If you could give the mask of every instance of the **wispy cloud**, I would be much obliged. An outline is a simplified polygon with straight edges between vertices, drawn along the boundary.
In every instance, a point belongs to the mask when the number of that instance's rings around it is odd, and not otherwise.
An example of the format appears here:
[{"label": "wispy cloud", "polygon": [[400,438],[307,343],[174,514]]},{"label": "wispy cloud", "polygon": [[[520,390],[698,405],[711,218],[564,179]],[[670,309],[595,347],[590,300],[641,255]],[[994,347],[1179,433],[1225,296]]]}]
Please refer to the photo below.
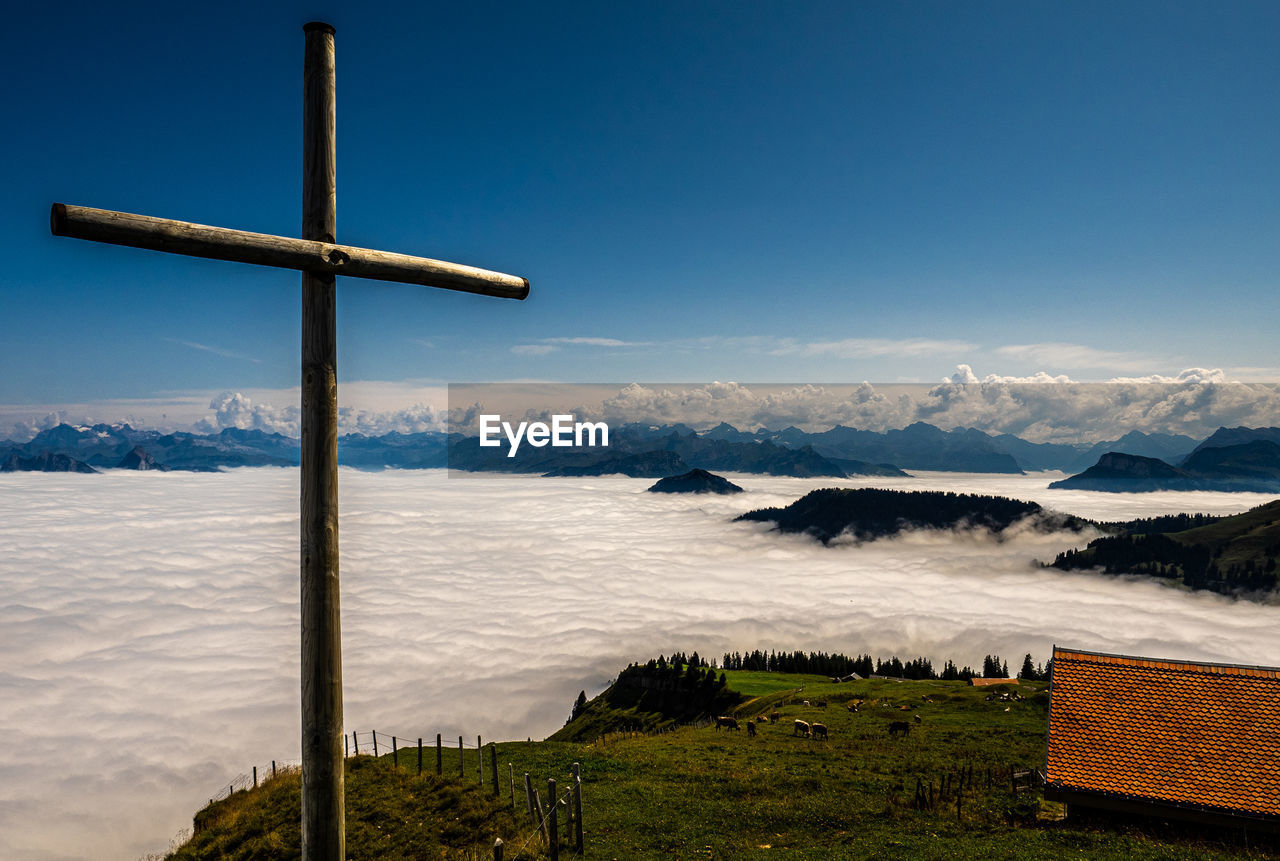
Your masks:
[{"label": "wispy cloud", "polygon": [[653,342],[641,341],[626,341],[612,338],[596,337],[559,337],[542,339],[543,344],[559,344],[607,347],[621,347],[650,346]]},{"label": "wispy cloud", "polygon": [[615,338],[582,336],[574,337],[557,337],[540,339],[533,343],[516,345],[510,348],[511,352],[517,355],[532,356],[541,356],[555,352],[566,346],[607,348],[611,349],[618,348],[652,346],[654,342],[640,341],[627,341]]},{"label": "wispy cloud", "polygon": [[227,358],[248,361],[257,364],[261,364],[261,360],[241,353],[195,342],[169,337],[165,337],[166,341]]},{"label": "wispy cloud", "polygon": [[1125,351],[1102,350],[1084,345],[1061,342],[1045,342],[1047,343],[1008,345],[996,348],[994,352],[999,356],[1040,366],[1047,366],[1060,369],[1104,369],[1128,371],[1149,371],[1152,366],[1161,364],[1151,357]]},{"label": "wispy cloud", "polygon": [[826,355],[845,358],[886,357],[917,357],[971,352],[978,349],[978,345],[966,341],[942,339],[914,338],[898,339],[868,338],[849,338],[834,341],[816,342],[799,345],[798,351],[806,355]]}]

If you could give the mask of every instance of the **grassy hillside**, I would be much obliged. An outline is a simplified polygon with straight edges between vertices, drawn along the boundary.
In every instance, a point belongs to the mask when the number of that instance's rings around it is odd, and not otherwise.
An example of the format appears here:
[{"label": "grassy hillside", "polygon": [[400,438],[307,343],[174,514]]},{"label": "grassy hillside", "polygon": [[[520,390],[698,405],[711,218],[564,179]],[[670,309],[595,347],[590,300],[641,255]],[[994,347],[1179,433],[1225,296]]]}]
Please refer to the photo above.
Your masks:
[{"label": "grassy hillside", "polygon": [[1111,574],[1139,574],[1165,578],[1195,589],[1205,589],[1222,593],[1256,596],[1274,593],[1279,582],[1277,568],[1280,557],[1280,499],[1237,515],[1214,519],[1206,524],[1179,531],[1136,533],[1104,537],[1091,542],[1085,549],[1060,554],[1052,563],[1054,567],[1069,569],[1101,568]]},{"label": "grassy hillside", "polygon": [[[456,859],[491,858],[489,851],[495,837],[517,832],[509,802],[503,803],[464,779],[455,777],[437,778],[434,774],[419,776],[408,765],[408,751],[401,751],[401,769],[394,768],[389,757],[358,756],[345,760],[347,858],[393,861],[445,858]],[[207,806],[195,815],[192,839],[166,858],[178,861],[213,859],[240,861],[300,859],[301,774],[292,770],[248,792],[240,792]],[[454,768],[444,774],[457,775],[455,751]]]},{"label": "grassy hillside", "polygon": [[[511,775],[519,786],[526,771],[544,792],[548,776],[566,786],[571,763],[581,763],[586,858],[630,861],[657,859],[1020,859],[1211,859],[1275,857],[1222,836],[1210,839],[1156,824],[1105,828],[1062,822],[1060,807],[1041,803],[1037,793],[1011,794],[1008,771],[1044,766],[1048,695],[1043,682],[978,689],[961,682],[868,680],[835,685],[822,678],[751,672],[726,673],[727,687],[740,695],[735,709],[744,730],[680,727],[656,734],[614,732],[589,740],[500,743],[500,814],[456,782],[412,777],[364,757],[354,760],[353,774],[379,783],[377,793],[352,780],[349,791],[376,801],[373,809],[349,800],[353,820],[347,827],[370,836],[349,843],[351,859],[469,857],[464,832],[490,845],[495,828],[507,844],[506,859],[547,857],[532,831],[522,788],[511,797]],[[223,835],[219,844],[203,831],[201,847],[178,858],[290,857],[287,852],[251,854],[221,850],[234,841],[264,840],[262,808],[278,812],[274,833],[287,839],[285,815],[297,816],[267,788],[234,796],[239,813],[217,812]],[[826,723],[830,738],[825,741],[794,735],[794,720]],[[745,718],[776,710],[782,715],[779,723],[759,725],[755,738],[745,732]],[[889,736],[890,722],[906,720],[911,726],[906,736]],[[917,809],[916,781],[934,801]],[[388,830],[385,840],[372,839],[373,822]],[[458,812],[443,804],[446,793],[458,799]],[[401,847],[412,832],[422,848]],[[445,773],[456,773],[456,760],[446,758]],[[857,713],[845,706],[861,700]]]}]

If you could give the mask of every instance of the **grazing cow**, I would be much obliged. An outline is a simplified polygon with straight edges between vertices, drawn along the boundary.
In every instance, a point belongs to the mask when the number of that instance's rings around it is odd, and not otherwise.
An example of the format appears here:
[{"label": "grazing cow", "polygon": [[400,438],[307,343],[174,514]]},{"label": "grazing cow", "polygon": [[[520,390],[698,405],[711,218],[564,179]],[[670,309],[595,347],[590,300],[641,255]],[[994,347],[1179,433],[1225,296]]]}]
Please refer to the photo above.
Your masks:
[{"label": "grazing cow", "polygon": [[770,720],[768,716],[763,714],[760,714],[755,718],[756,722],[761,724],[768,723]]},{"label": "grazing cow", "polygon": [[809,737],[811,733],[811,728],[809,723],[798,719],[794,721],[794,735],[798,736]]},{"label": "grazing cow", "polygon": [[906,721],[892,721],[888,727],[889,736],[894,736],[900,734],[905,737],[909,732],[911,724]]},{"label": "grazing cow", "polygon": [[811,732],[814,739],[820,738],[824,740],[829,739],[827,726],[821,723],[813,723],[811,727]]},{"label": "grazing cow", "polygon": [[748,720],[747,725],[747,732],[748,736],[753,738],[756,737],[757,732],[756,728],[756,724],[754,720]]},{"label": "grazing cow", "polygon": [[917,723],[921,723],[922,721],[922,717],[918,714],[914,714],[913,716],[913,720]]},{"label": "grazing cow", "polygon": [[855,713],[859,711],[859,703],[847,703],[847,710]]},{"label": "grazing cow", "polygon": [[740,728],[736,718],[729,716],[717,716],[715,727],[717,731],[723,727],[728,729],[737,730]]},{"label": "grazing cow", "polygon": [[809,700],[804,700],[802,703],[803,706],[808,707],[811,705]]},{"label": "grazing cow", "polygon": [[910,710],[908,706],[906,705],[902,705],[898,707],[900,711],[908,711]]},{"label": "grazing cow", "polygon": [[769,717],[772,722],[776,723],[780,720],[781,716],[780,712],[775,710],[771,713]]}]

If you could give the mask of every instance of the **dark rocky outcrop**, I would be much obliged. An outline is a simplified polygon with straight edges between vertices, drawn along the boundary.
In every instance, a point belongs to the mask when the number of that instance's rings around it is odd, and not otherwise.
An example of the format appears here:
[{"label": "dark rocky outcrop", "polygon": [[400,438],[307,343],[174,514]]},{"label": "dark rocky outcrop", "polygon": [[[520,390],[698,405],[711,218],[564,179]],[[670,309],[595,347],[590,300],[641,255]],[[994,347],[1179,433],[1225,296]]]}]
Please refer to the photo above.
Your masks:
[{"label": "dark rocky outcrop", "polygon": [[168,467],[159,463],[140,446],[136,446],[122,458],[116,468],[138,470],[169,471]]},{"label": "dark rocky outcrop", "polygon": [[722,477],[701,469],[694,469],[683,474],[665,477],[648,488],[648,492],[661,493],[711,493],[724,495],[742,493],[744,489]]},{"label": "dark rocky outcrop", "polygon": [[1160,490],[1196,490],[1202,488],[1202,482],[1193,476],[1159,459],[1117,452],[1108,452],[1102,456],[1096,464],[1079,474],[1051,483],[1049,488],[1062,489],[1091,490],[1109,492],[1146,492]]}]

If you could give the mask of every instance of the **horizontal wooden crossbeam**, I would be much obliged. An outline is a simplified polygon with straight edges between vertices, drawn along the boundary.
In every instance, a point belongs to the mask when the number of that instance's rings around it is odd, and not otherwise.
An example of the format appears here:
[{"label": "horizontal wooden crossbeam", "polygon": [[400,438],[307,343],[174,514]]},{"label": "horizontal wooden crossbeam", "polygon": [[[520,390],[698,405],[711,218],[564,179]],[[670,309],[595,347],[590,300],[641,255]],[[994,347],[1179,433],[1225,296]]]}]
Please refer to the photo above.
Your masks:
[{"label": "horizontal wooden crossbeam", "polygon": [[529,295],[529,281],[522,277],[431,259],[322,242],[207,226],[199,224],[86,207],[54,203],[51,212],[51,231],[55,235],[200,257],[313,272],[419,285],[521,300]]}]

